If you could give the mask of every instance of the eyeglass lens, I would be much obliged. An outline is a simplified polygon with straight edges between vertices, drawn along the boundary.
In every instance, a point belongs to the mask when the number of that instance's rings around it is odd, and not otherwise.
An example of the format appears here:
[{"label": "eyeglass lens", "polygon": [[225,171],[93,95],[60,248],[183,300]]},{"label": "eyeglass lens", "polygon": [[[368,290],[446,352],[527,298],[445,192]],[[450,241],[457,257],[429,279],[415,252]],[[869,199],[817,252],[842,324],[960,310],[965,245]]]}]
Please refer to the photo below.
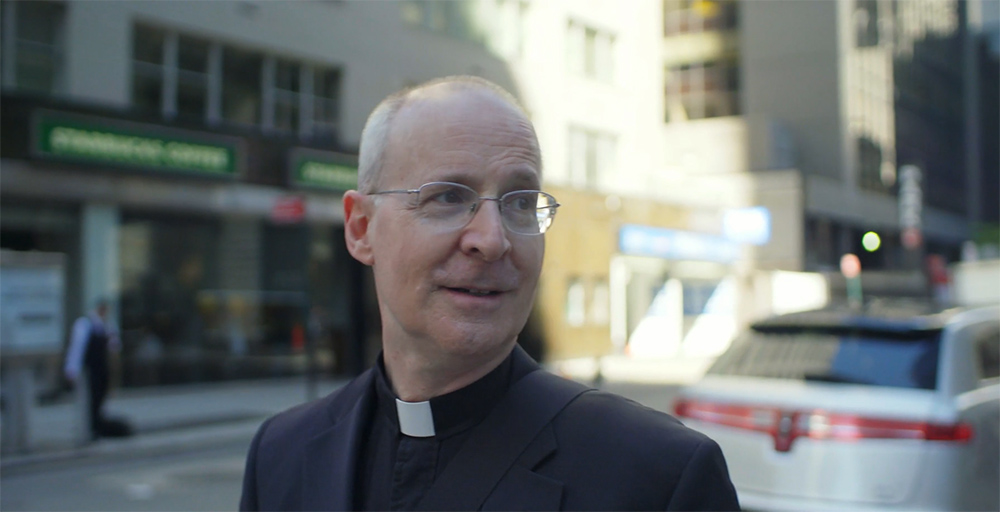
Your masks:
[{"label": "eyeglass lens", "polygon": [[[419,189],[416,200],[418,208],[425,217],[444,223],[449,227],[460,227],[471,219],[475,207],[480,200],[478,193],[470,188],[463,185],[450,183],[428,183]],[[511,231],[522,234],[542,234],[548,228],[555,213],[556,202],[552,196],[536,191],[514,191],[504,195],[499,199],[501,216],[506,227]]]}]

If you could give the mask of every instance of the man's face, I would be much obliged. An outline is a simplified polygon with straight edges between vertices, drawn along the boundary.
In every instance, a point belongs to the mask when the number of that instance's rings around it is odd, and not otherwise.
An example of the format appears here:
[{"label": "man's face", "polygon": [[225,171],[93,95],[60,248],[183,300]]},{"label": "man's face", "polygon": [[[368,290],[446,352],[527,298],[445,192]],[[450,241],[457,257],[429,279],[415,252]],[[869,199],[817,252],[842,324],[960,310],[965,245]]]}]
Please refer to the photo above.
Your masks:
[{"label": "man's face", "polygon": [[[415,195],[367,196],[372,213],[367,233],[371,247],[371,259],[383,323],[383,342],[437,361],[494,357],[511,349],[531,310],[544,252],[544,236],[513,234],[503,226],[496,201],[484,201],[464,228],[445,230],[414,207]],[[378,190],[415,189],[428,182],[444,181],[465,184],[482,196],[497,197],[514,190],[540,189],[539,160],[535,138],[527,122],[516,110],[483,91],[459,91],[444,95],[434,95],[410,104],[399,113],[393,127]]]}]

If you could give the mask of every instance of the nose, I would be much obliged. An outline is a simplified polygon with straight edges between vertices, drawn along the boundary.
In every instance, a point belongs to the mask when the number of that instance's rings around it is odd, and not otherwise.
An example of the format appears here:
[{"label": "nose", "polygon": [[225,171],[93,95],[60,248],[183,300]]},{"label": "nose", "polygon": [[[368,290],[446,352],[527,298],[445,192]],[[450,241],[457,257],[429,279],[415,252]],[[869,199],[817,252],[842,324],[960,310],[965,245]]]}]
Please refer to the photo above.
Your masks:
[{"label": "nose", "polygon": [[[463,230],[460,243],[461,249],[465,253],[478,256],[489,262],[498,260],[508,252],[511,246],[507,231],[503,224],[498,201],[490,199],[481,199],[473,213],[470,221]],[[495,203],[490,205],[485,203]]]}]

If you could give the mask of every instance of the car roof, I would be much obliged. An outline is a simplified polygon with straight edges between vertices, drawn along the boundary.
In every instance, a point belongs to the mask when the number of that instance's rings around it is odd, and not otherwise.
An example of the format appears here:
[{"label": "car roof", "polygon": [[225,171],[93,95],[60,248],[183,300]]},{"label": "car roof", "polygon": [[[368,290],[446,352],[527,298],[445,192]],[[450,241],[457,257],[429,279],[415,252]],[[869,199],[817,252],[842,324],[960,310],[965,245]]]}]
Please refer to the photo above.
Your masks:
[{"label": "car roof", "polygon": [[886,302],[874,301],[861,307],[849,307],[845,305],[837,305],[821,309],[780,315],[761,320],[752,324],[753,329],[762,331],[807,328],[834,329],[857,329],[886,332],[905,332],[935,330],[941,330],[960,310],[956,309],[943,310],[928,302]]}]

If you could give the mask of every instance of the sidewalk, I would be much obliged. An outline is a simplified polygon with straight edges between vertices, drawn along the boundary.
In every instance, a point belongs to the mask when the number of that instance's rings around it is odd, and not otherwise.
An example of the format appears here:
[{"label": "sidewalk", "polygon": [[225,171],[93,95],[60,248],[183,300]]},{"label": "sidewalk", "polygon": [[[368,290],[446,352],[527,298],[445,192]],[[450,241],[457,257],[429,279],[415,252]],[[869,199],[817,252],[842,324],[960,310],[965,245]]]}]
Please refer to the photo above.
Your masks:
[{"label": "sidewalk", "polygon": [[[247,381],[119,390],[114,390],[105,406],[106,416],[126,419],[132,426],[135,434],[126,438],[103,438],[95,442],[80,444],[79,439],[79,406],[68,399],[54,404],[36,406],[31,427],[31,450],[26,453],[3,453],[0,457],[0,474],[37,465],[82,458],[109,456],[122,457],[190,449],[226,442],[249,441],[261,422],[269,416],[307,400],[307,390],[305,377],[284,379]],[[322,397],[344,384],[345,380],[321,380],[316,384],[317,397]]]},{"label": "sidewalk", "polygon": [[[261,422],[273,414],[308,400],[305,377],[229,382],[114,390],[105,407],[106,416],[128,420],[135,432],[128,438],[103,438],[95,442],[80,444],[80,406],[67,398],[55,404],[36,406],[31,429],[31,450],[27,453],[3,452],[0,456],[0,475],[60,462],[105,457],[124,458],[195,449],[230,442],[249,442]],[[593,382],[600,367],[600,381],[684,385],[698,379],[712,360],[692,358],[631,358],[624,356],[606,356],[599,359],[591,358],[556,362],[545,365],[550,371],[586,382]],[[316,397],[322,397],[346,383],[346,380],[320,380],[316,387]]]}]

